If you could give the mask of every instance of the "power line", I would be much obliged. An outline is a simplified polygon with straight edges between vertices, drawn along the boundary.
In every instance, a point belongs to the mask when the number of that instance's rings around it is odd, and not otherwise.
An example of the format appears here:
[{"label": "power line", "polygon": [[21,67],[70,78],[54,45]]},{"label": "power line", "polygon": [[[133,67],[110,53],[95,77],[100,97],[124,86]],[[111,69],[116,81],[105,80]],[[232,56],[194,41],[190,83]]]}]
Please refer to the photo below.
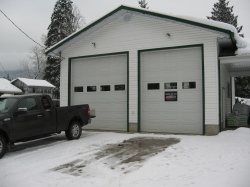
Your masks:
[{"label": "power line", "polygon": [[[37,42],[33,39],[20,28],[5,14],[2,10],[0,10],[3,15],[18,29],[27,37],[35,43],[45,49],[46,49],[46,47]],[[53,52],[52,53],[58,56],[63,59],[65,59],[63,57]]]},{"label": "power line", "polygon": [[45,48],[45,47],[37,42],[33,39],[20,28],[5,14],[2,10],[0,10],[3,15],[17,28],[25,35],[31,40],[40,46],[44,48]]}]

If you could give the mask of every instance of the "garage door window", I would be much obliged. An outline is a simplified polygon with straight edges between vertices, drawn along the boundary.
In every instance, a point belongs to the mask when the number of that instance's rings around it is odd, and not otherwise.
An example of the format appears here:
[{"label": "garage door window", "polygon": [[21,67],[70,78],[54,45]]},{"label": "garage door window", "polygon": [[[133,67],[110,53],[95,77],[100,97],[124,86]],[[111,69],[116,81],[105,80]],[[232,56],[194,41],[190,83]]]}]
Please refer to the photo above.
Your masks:
[{"label": "garage door window", "polygon": [[83,87],[81,86],[79,87],[74,87],[74,92],[83,92]]},{"label": "garage door window", "polygon": [[183,82],[182,84],[182,88],[185,89],[195,89],[196,87],[196,82]]},{"label": "garage door window", "polygon": [[96,86],[87,86],[87,92],[96,92]]},{"label": "garage door window", "polygon": [[177,82],[167,82],[169,83],[165,83],[164,87],[165,85],[165,89],[177,89]]},{"label": "garage door window", "polygon": [[101,86],[100,87],[100,91],[110,91],[110,85],[103,85]]},{"label": "garage door window", "polygon": [[124,91],[125,89],[125,85],[123,84],[121,85],[115,85],[114,89],[115,87],[115,91]]},{"label": "garage door window", "polygon": [[159,90],[160,88],[160,84],[158,83],[148,83],[148,90]]}]

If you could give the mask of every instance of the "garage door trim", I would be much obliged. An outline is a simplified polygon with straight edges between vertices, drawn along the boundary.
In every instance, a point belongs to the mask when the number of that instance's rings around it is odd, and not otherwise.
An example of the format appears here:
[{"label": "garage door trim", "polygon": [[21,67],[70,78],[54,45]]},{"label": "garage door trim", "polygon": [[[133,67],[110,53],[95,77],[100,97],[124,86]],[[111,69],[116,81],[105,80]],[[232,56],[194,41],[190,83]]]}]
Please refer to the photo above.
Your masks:
[{"label": "garage door trim", "polygon": [[199,47],[201,48],[202,62],[202,97],[203,121],[203,131],[203,136],[205,133],[205,88],[204,69],[204,45],[202,44],[196,44],[192,45],[188,45],[171,47],[157,48],[148,49],[138,50],[138,132],[141,132],[141,53],[146,52],[161,51],[166,50],[179,49],[190,48]]},{"label": "garage door trim", "polygon": [[123,51],[125,52],[120,52],[110,53],[100,54],[92,55],[82,56],[72,57],[68,58],[68,106],[71,106],[71,74],[72,60],[84,58],[102,57],[107,56],[111,56],[125,54],[127,57],[127,70],[126,68],[127,74],[127,132],[129,132],[129,52],[127,51]]}]

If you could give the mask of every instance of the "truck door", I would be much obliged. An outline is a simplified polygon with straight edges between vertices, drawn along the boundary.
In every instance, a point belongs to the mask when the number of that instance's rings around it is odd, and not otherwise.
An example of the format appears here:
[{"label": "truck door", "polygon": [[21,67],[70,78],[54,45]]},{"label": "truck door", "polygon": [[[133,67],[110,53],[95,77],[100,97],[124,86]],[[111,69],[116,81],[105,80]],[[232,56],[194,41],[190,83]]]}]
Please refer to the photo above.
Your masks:
[{"label": "truck door", "polygon": [[56,121],[56,110],[53,104],[48,101],[50,101],[48,97],[46,96],[41,96],[39,98],[42,104],[42,110],[44,118],[43,119],[43,130],[44,134],[49,133],[55,133],[56,131],[57,124]]},{"label": "truck door", "polygon": [[[12,125],[12,129],[13,139],[16,140],[24,138],[26,138],[42,134],[42,128],[43,118],[40,107],[39,106],[35,98],[33,97],[27,97],[29,98],[24,98],[18,103],[13,112]],[[25,112],[20,112],[22,110]]]}]

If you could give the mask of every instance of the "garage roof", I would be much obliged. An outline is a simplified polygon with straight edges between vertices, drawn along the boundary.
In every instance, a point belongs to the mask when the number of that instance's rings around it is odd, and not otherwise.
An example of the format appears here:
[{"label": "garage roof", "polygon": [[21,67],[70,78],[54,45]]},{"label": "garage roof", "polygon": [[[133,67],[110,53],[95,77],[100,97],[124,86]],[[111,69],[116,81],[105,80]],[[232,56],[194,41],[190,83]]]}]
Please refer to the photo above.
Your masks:
[{"label": "garage roof", "polygon": [[149,16],[153,17],[157,17],[174,22],[177,22],[209,30],[219,32],[230,37],[226,40],[221,40],[221,44],[227,45],[231,45],[234,49],[241,48],[245,48],[246,44],[243,39],[239,36],[235,27],[229,24],[224,23],[216,21],[205,19],[200,19],[191,17],[183,16],[175,16],[169,15],[162,13],[150,11],[146,9],[136,8],[122,5],[117,8],[109,13],[87,25],[79,31],[72,34],[46,50],[46,54],[54,56],[77,41],[83,38],[89,34],[100,28],[113,20],[127,13],[135,13]]}]

